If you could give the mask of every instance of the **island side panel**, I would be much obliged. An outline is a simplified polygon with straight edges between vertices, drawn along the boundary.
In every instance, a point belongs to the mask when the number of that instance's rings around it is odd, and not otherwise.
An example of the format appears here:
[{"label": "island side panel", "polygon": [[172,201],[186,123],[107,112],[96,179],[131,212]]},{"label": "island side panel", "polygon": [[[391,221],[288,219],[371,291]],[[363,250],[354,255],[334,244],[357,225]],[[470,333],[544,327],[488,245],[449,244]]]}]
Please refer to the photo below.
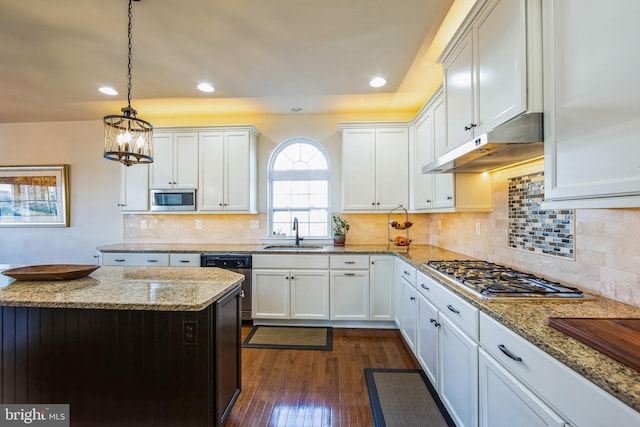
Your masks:
[{"label": "island side panel", "polygon": [[[216,381],[212,364],[215,332],[215,304],[199,312],[167,312],[9,307],[0,307],[1,354],[0,367],[0,402],[5,403],[70,403],[73,426],[128,426],[153,424],[159,426],[197,426],[216,425],[211,408],[215,398],[212,386]],[[195,326],[195,338],[186,343],[185,336],[186,324]]]}]

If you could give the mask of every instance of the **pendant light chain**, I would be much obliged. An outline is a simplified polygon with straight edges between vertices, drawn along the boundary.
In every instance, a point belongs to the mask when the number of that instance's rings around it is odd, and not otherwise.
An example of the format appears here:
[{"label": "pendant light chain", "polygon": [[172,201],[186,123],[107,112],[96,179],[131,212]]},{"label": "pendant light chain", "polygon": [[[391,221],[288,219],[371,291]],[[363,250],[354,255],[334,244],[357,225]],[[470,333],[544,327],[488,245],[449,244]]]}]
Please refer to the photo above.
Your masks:
[{"label": "pendant light chain", "polygon": [[127,88],[128,92],[127,99],[128,103],[128,107],[131,108],[131,101],[132,79],[132,0],[129,0],[128,11],[128,76],[128,83]]},{"label": "pendant light chain", "polygon": [[136,117],[138,112],[131,107],[132,77],[132,2],[141,0],[128,0],[128,42],[127,89],[127,106],[121,109],[123,115],[108,115],[103,118],[104,130],[104,159],[117,161],[127,166],[138,164],[153,163],[153,124]]}]

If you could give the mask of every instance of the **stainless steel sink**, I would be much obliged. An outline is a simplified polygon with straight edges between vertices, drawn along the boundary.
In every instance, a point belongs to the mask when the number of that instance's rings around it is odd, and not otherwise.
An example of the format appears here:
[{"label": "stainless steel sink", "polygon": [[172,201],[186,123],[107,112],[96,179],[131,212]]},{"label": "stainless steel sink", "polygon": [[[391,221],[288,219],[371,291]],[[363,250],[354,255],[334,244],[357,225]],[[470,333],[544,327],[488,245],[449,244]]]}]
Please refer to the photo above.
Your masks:
[{"label": "stainless steel sink", "polygon": [[325,246],[309,245],[298,245],[300,246],[292,245],[271,245],[263,247],[264,250],[281,251],[317,251],[322,250]]}]

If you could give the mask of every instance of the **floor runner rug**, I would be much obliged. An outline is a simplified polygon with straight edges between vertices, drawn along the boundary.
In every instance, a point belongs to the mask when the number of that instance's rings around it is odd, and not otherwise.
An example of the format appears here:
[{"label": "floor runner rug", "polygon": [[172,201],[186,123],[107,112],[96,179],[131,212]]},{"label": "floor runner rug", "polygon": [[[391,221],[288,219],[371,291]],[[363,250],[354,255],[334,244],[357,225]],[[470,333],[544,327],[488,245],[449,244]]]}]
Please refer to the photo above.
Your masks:
[{"label": "floor runner rug", "polygon": [[365,376],[375,423],[375,427],[410,426],[433,427],[455,427],[454,423],[444,407],[426,376],[423,370],[391,369],[374,369],[366,368]]},{"label": "floor runner rug", "polygon": [[298,327],[266,326],[258,325],[253,328],[243,343],[243,347],[248,348],[291,349],[310,350],[332,350],[333,339],[333,328],[329,327]]}]

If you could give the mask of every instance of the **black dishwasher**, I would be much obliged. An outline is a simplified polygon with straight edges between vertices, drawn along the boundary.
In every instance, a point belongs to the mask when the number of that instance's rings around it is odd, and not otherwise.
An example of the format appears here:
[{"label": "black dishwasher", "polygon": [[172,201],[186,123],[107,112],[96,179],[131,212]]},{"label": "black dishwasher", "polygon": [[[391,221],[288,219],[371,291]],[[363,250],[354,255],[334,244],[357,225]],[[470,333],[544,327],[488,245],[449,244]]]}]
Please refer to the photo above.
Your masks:
[{"label": "black dishwasher", "polygon": [[213,253],[203,253],[201,256],[201,267],[216,267],[231,270],[245,276],[245,279],[242,285],[242,290],[244,294],[242,301],[242,319],[243,323],[250,323],[252,319],[252,254],[235,254]]}]

